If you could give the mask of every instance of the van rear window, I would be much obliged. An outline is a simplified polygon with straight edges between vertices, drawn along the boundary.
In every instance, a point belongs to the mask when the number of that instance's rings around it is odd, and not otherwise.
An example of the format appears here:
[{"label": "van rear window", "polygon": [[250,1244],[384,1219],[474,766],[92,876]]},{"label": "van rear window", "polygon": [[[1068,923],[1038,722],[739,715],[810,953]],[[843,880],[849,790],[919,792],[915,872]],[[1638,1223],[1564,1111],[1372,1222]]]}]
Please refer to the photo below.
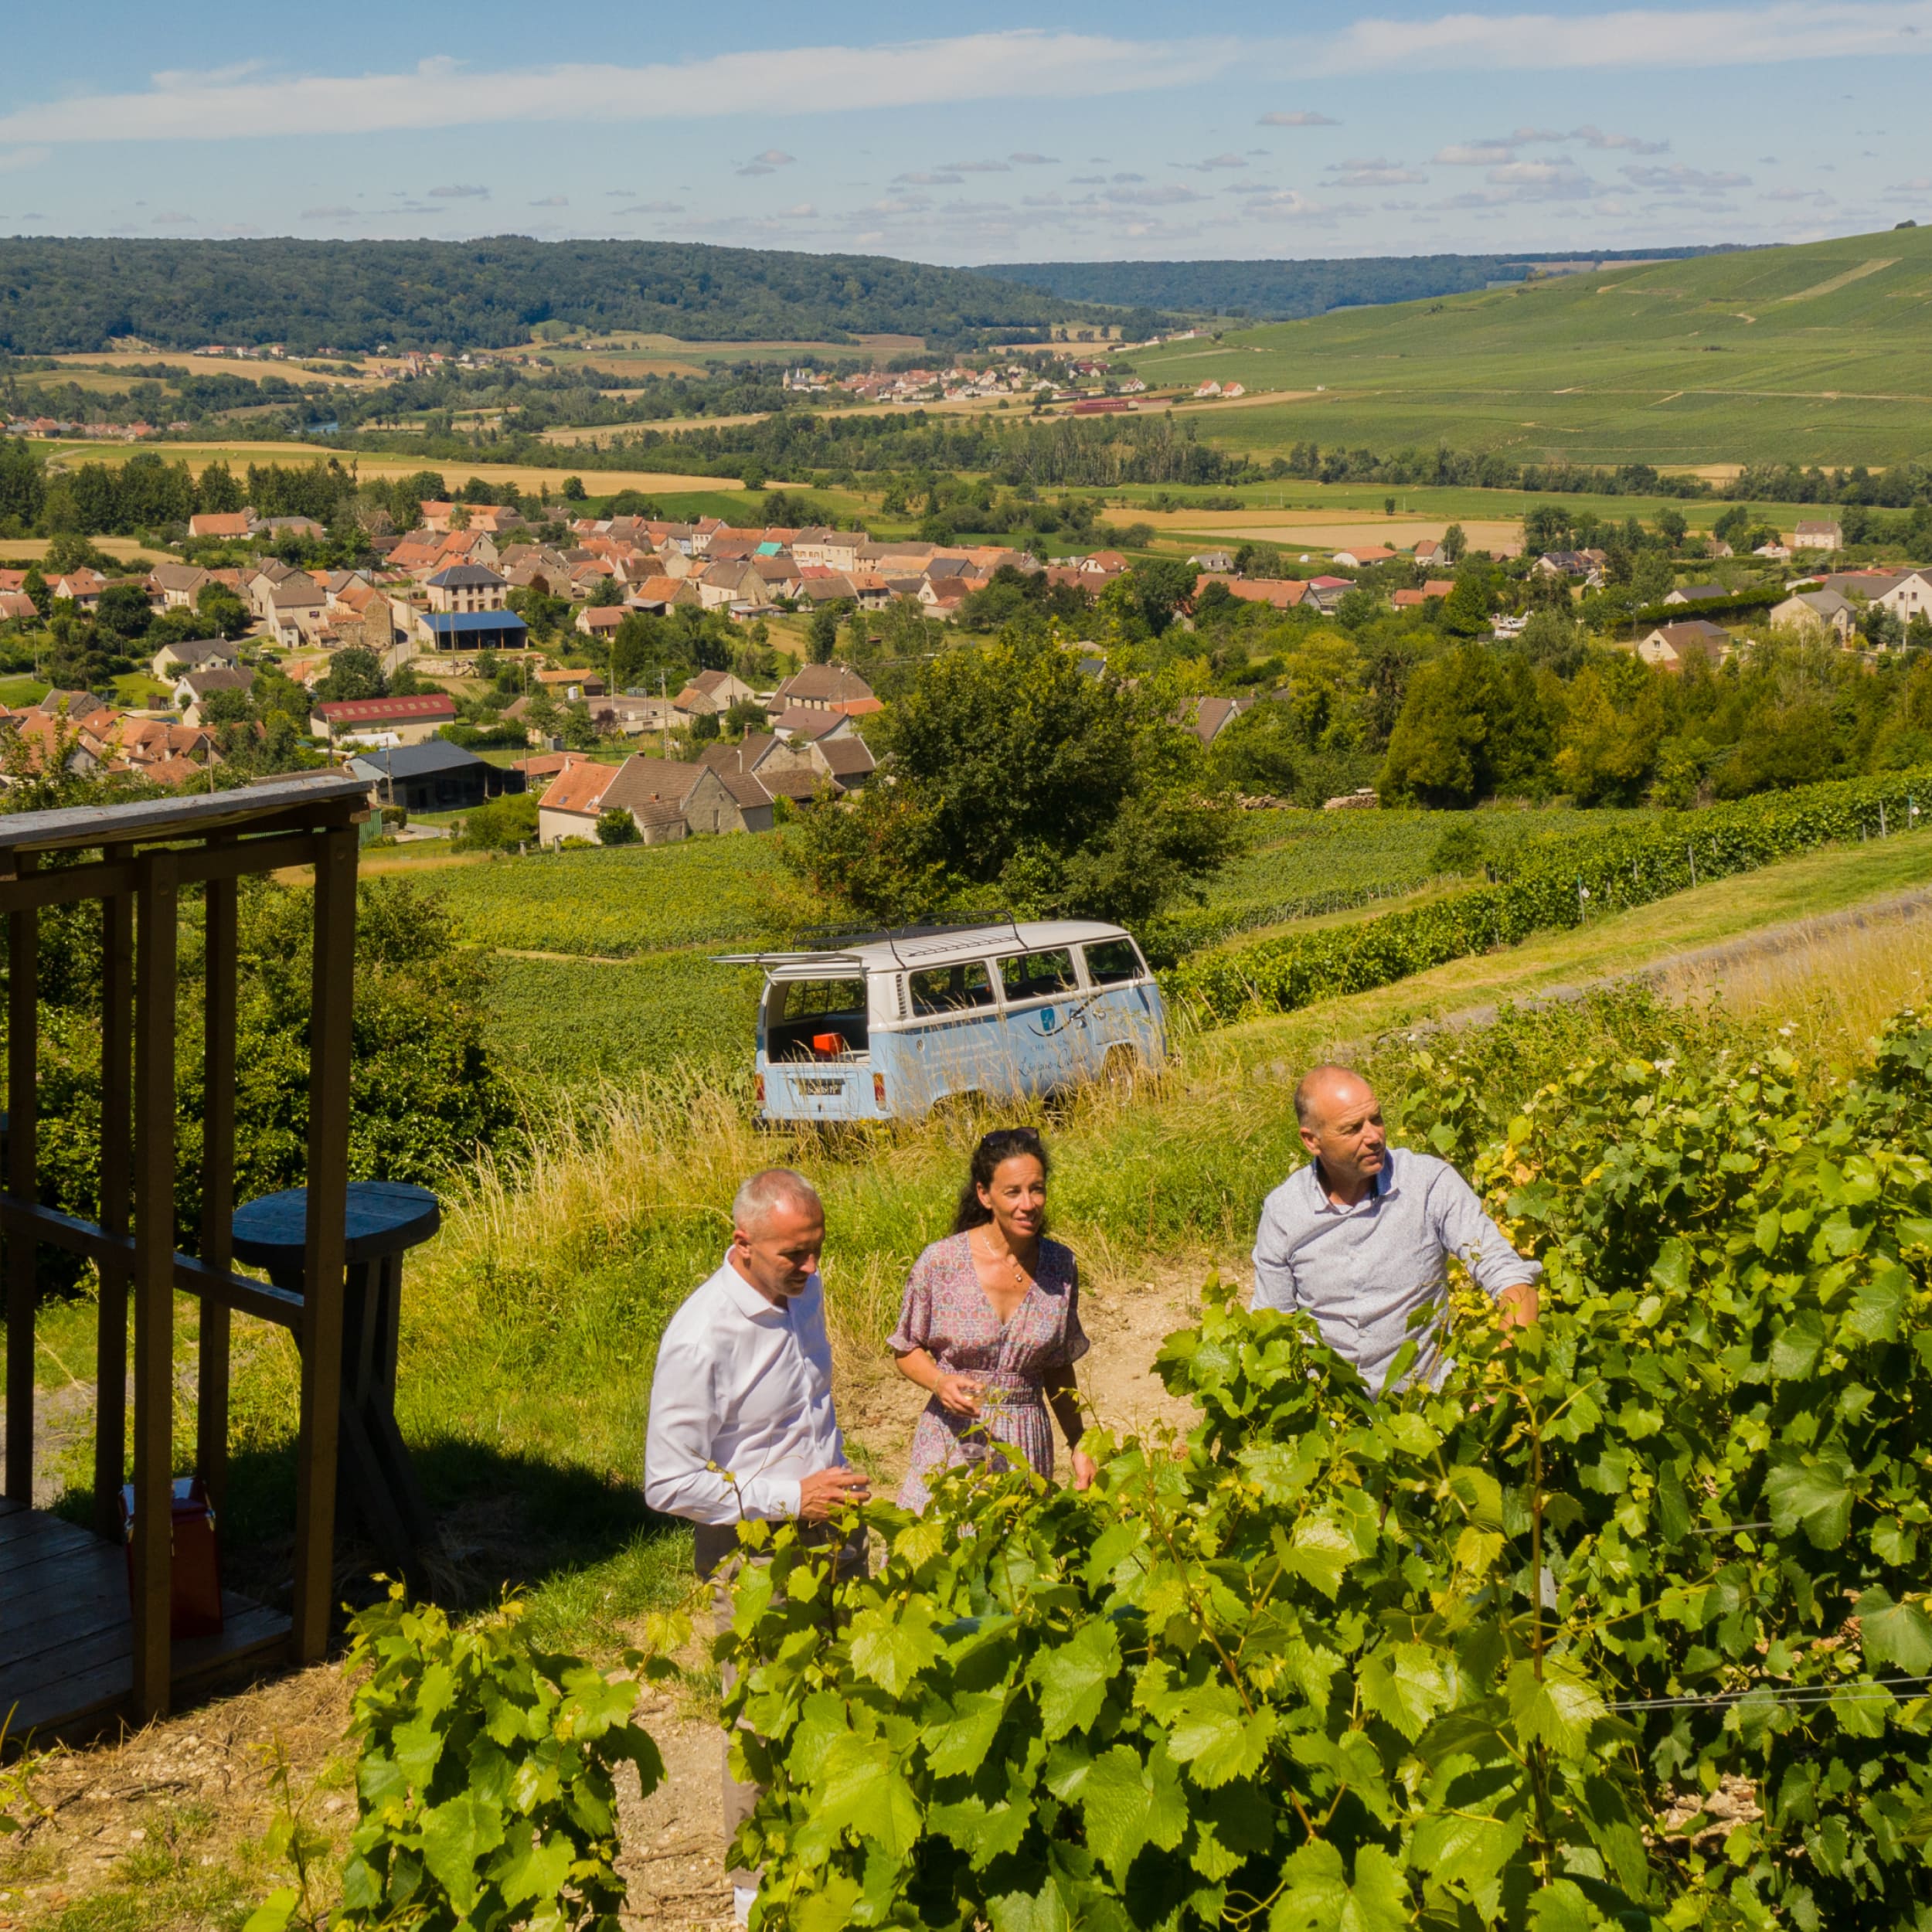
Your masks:
[{"label": "van rear window", "polygon": [[1095,985],[1116,984],[1134,980],[1140,976],[1142,968],[1136,951],[1131,941],[1124,939],[1091,944],[1085,949],[1089,977]]},{"label": "van rear window", "polygon": [[1076,990],[1077,982],[1071,951],[1062,948],[1005,957],[999,961],[1005,997],[1009,1004]]},{"label": "van rear window", "polygon": [[916,1016],[929,1016],[992,1006],[994,997],[985,964],[976,961],[913,972],[908,975],[913,1012]]},{"label": "van rear window", "polygon": [[865,1013],[867,1007],[864,981],[855,978],[781,981],[774,989],[780,995],[778,1010],[770,1015],[775,1021],[791,1021],[819,1015]]}]

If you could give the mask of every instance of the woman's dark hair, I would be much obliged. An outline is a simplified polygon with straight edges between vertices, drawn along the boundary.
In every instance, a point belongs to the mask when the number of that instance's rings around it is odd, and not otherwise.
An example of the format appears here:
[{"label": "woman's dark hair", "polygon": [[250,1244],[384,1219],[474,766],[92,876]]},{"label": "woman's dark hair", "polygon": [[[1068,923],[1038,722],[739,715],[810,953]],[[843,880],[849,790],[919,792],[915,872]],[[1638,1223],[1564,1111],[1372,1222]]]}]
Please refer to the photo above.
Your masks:
[{"label": "woman's dark hair", "polygon": [[980,1187],[990,1188],[998,1168],[1008,1159],[1027,1155],[1039,1161],[1044,1175],[1049,1169],[1048,1155],[1043,1138],[1035,1128],[1023,1127],[994,1131],[983,1137],[975,1148],[971,1162],[968,1179],[960,1198],[954,1231],[957,1234],[990,1223],[994,1216],[978,1196]]}]

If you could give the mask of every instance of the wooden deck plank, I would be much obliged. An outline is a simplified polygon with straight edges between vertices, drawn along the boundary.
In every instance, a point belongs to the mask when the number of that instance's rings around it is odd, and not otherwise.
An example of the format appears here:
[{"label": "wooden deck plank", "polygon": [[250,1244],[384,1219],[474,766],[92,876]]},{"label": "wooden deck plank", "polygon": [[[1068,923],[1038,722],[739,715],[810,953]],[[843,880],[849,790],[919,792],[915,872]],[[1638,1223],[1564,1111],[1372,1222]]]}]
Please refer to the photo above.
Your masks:
[{"label": "wooden deck plank", "polygon": [[[133,1689],[133,1638],[124,1550],[45,1513],[10,1509],[0,1516],[12,1539],[2,1554],[16,1559],[0,1601],[0,1711],[17,1706],[10,1729],[15,1734],[77,1735],[131,1711]],[[178,1699],[270,1658],[287,1656],[291,1626],[288,1617],[226,1590],[223,1593],[224,1630],[217,1636],[179,1641],[170,1646],[170,1682]]]}]

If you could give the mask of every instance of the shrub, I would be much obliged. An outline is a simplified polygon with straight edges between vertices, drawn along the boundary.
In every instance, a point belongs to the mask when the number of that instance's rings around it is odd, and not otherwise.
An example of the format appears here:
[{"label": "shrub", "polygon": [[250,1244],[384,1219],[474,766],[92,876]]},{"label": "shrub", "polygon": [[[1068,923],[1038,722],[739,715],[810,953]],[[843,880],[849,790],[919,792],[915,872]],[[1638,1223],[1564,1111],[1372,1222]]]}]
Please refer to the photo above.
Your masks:
[{"label": "shrub", "polygon": [[[426,1932],[519,1927],[617,1932],[626,1888],[617,1872],[616,1767],[634,1763],[647,1796],[663,1778],[663,1761],[648,1735],[630,1719],[640,1685],[637,1678],[611,1679],[580,1658],[539,1650],[522,1627],[522,1607],[515,1600],[457,1631],[434,1604],[410,1604],[398,1585],[386,1600],[354,1618],[348,1668],[369,1672],[355,1695],[350,1733],[359,1742],[359,1817],[341,1876],[341,1906],[325,1922],[341,1928],[406,1926]],[[277,1890],[249,1921],[248,1932],[270,1932],[325,1921],[307,1895],[306,1868],[298,1866],[303,1883]]]}]

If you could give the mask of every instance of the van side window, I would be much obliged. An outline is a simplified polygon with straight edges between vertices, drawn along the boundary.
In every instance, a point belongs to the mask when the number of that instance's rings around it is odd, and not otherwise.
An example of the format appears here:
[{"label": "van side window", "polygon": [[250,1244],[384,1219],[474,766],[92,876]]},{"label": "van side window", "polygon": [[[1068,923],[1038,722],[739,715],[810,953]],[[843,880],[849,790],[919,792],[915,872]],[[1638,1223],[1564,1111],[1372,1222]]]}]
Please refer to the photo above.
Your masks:
[{"label": "van side window", "polygon": [[913,972],[908,975],[914,1016],[931,1016],[992,1006],[994,997],[985,964],[975,961]]},{"label": "van side window", "polygon": [[1124,939],[1091,944],[1085,950],[1089,978],[1095,985],[1112,985],[1132,981],[1140,977],[1143,970],[1136,948],[1130,940]]},{"label": "van side window", "polygon": [[1076,989],[1077,985],[1070,949],[1060,949],[1006,957],[999,961],[1005,998],[1009,1004],[1049,996]]}]

